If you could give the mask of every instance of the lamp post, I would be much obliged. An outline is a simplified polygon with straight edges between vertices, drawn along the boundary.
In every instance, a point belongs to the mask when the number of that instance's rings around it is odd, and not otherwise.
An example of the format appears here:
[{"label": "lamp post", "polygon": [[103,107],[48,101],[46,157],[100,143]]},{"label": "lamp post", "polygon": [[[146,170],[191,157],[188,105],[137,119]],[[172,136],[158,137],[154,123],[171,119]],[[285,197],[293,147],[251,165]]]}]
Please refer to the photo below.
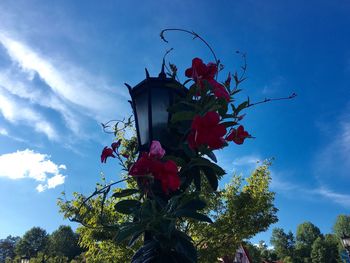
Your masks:
[{"label": "lamp post", "polygon": [[167,78],[167,77],[164,71],[164,62],[163,60],[162,69],[158,77],[150,77],[146,68],[146,79],[141,82],[132,88],[129,84],[124,84],[128,87],[131,98],[130,103],[132,107],[135,119],[136,129],[139,148],[139,152],[148,151],[151,143],[154,140],[160,141],[163,147],[169,152],[171,148],[177,145],[178,141],[170,131],[168,125],[171,118],[171,113],[168,112],[168,108],[175,102],[177,98],[186,96],[187,89],[173,78]]},{"label": "lamp post", "polygon": [[344,232],[342,236],[341,235],[341,240],[344,247],[347,252],[349,258],[350,260],[350,236],[346,235],[345,234]]},{"label": "lamp post", "polygon": [[[146,78],[134,87],[132,87],[125,82],[131,97],[130,103],[134,114],[138,145],[138,153],[148,151],[153,140],[159,141],[167,153],[172,153],[174,148],[179,145],[179,140],[170,129],[169,124],[172,115],[168,110],[170,106],[172,106],[177,99],[185,97],[187,93],[187,89],[181,84],[173,78],[167,78],[167,77],[164,71],[165,64],[163,59],[161,72],[158,77],[152,77],[151,78],[146,68]],[[160,183],[156,181],[153,186],[153,192],[160,198],[164,200],[170,198],[162,192]],[[153,239],[150,231],[145,231],[144,242],[145,244]]]}]

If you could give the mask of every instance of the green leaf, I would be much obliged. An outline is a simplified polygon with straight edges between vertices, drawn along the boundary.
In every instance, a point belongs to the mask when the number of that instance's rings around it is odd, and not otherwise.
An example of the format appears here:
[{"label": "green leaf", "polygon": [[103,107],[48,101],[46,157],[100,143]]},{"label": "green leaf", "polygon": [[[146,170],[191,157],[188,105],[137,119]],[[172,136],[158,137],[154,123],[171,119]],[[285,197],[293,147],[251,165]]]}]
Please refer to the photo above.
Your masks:
[{"label": "green leaf", "polygon": [[227,128],[237,125],[237,122],[231,121],[226,122],[220,123],[223,125]]},{"label": "green leaf", "polygon": [[144,231],[142,230],[137,232],[132,236],[132,237],[129,242],[128,245],[130,247],[132,247],[139,238]]},{"label": "green leaf", "polygon": [[231,95],[233,95],[238,93],[243,89],[235,89],[237,90],[232,90]]},{"label": "green leaf", "polygon": [[115,205],[115,207],[116,211],[123,214],[131,214],[135,212],[141,205],[141,204],[139,201],[135,200],[123,200],[119,202]]},{"label": "green leaf", "polygon": [[172,123],[176,123],[176,122],[192,120],[196,114],[195,112],[191,111],[179,111],[181,112],[177,112],[173,114],[172,113],[171,121]]},{"label": "green leaf", "polygon": [[185,86],[188,82],[192,81],[192,79],[188,79],[181,85]]},{"label": "green leaf", "polygon": [[218,187],[218,179],[216,174],[211,168],[207,167],[202,167],[202,171],[205,175],[210,185],[214,192],[215,191],[216,191]]},{"label": "green leaf", "polygon": [[115,192],[112,196],[115,198],[119,198],[131,195],[136,193],[140,191],[137,189],[124,189],[122,190],[121,190],[117,192]]},{"label": "green leaf", "polygon": [[139,231],[143,231],[143,225],[139,224],[127,224],[129,225],[122,226],[119,230],[116,236],[116,242],[118,242],[118,243],[123,241],[132,235],[136,235],[134,234],[141,232]]},{"label": "green leaf", "polygon": [[163,159],[164,160],[171,160],[175,162],[178,166],[184,167],[186,164],[185,160],[182,159],[182,158],[170,155],[166,155]]},{"label": "green leaf", "polygon": [[183,148],[185,154],[190,158],[194,158],[196,156],[194,151],[190,148],[188,144],[182,144],[182,148]]},{"label": "green leaf", "polygon": [[[191,238],[183,232],[176,230],[174,232],[174,238],[176,238],[177,242],[176,241],[175,249],[178,253],[182,254],[186,257],[187,261],[186,262],[194,263],[197,262],[197,251],[193,244]],[[185,261],[180,261],[183,262]]]},{"label": "green leaf", "polygon": [[212,151],[208,152],[206,154],[210,159],[216,163],[217,163],[217,159],[215,155]]},{"label": "green leaf", "polygon": [[249,105],[249,101],[245,101],[242,103],[236,108],[235,112],[236,116],[241,110],[245,108]]},{"label": "green leaf", "polygon": [[198,158],[196,158],[191,161],[191,165],[193,166],[197,166],[204,167],[202,166],[210,167],[213,171],[214,169],[215,173],[219,176],[221,176],[227,173],[221,168],[221,167],[214,163],[213,163],[207,159],[200,157]]},{"label": "green leaf", "polygon": [[183,209],[194,210],[194,211],[204,209],[206,206],[206,202],[202,201],[204,200],[197,199],[193,199],[180,206],[182,210]]},{"label": "green leaf", "polygon": [[196,191],[200,192],[201,190],[201,179],[200,174],[196,174],[193,179],[194,179],[194,184],[196,188]]},{"label": "green leaf", "polygon": [[175,212],[175,214],[176,217],[185,217],[194,219],[200,221],[209,222],[207,223],[212,223],[212,221],[208,216],[192,211],[194,210],[181,209]]}]

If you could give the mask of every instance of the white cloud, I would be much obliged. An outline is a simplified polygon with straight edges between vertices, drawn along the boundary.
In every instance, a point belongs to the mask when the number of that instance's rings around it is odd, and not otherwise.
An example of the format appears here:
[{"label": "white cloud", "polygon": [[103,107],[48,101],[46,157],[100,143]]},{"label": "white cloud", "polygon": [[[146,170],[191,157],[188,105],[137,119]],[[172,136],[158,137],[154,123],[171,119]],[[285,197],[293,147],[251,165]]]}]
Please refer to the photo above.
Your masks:
[{"label": "white cloud", "polygon": [[0,135],[7,136],[8,136],[8,131],[6,129],[2,128],[0,128]]},{"label": "white cloud", "polygon": [[65,176],[60,173],[60,170],[67,168],[65,165],[58,165],[51,161],[48,155],[35,152],[32,150],[26,149],[26,150],[0,155],[0,177],[3,177],[14,180],[29,178],[42,183],[37,186],[37,191],[41,192],[47,189],[53,188],[64,183]]},{"label": "white cloud", "polygon": [[42,192],[48,189],[50,189],[54,188],[59,185],[63,184],[65,180],[65,176],[61,175],[62,174],[58,174],[48,179],[46,184],[39,184],[36,188],[36,189],[38,192]]}]

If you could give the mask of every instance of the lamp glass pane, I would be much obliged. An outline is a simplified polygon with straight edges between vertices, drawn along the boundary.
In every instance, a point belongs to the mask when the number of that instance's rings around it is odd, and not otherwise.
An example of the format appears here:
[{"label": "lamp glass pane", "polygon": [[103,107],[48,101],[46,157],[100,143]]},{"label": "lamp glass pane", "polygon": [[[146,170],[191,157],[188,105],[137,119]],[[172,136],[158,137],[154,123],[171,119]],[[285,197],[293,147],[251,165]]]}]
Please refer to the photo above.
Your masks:
[{"label": "lamp glass pane", "polygon": [[142,146],[148,143],[149,137],[149,133],[148,112],[148,93],[146,88],[145,91],[136,95],[135,97],[136,115],[137,113],[138,126],[140,137],[140,141]]},{"label": "lamp glass pane", "polygon": [[153,139],[156,140],[161,141],[159,142],[164,143],[168,136],[167,127],[169,114],[167,110],[169,106],[169,91],[167,88],[163,87],[164,88],[152,88],[152,93],[151,91],[152,99],[152,125]]},{"label": "lamp glass pane", "polygon": [[345,237],[347,238],[343,238],[342,240],[345,247],[350,247],[350,237]]}]

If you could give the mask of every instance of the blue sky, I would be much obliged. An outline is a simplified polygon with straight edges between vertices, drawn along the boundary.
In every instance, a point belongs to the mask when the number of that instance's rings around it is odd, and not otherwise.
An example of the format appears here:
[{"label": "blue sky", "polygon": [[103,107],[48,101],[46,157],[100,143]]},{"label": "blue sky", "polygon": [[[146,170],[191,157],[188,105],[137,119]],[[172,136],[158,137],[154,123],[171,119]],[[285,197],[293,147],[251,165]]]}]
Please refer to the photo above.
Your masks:
[{"label": "blue sky", "polygon": [[[200,42],[180,33],[168,33],[169,45],[159,39],[159,31],[170,26],[193,30],[202,35],[213,47],[226,68],[220,79],[225,79],[228,70],[234,71],[241,63],[234,51],[240,50],[248,53],[248,79],[243,85],[242,97],[249,95],[252,102],[268,97],[280,97],[296,92],[299,96],[291,101],[270,103],[250,109],[243,123],[246,129],[257,138],[240,146],[234,145],[217,153],[221,163],[228,171],[222,183],[228,182],[233,171],[247,175],[255,166],[257,160],[275,157],[272,173],[272,190],[276,192],[276,205],[279,209],[279,222],[273,226],[295,231],[297,224],[310,220],[325,233],[330,232],[337,215],[350,212],[349,176],[350,162],[350,16],[350,5],[348,1],[221,1],[215,4],[211,1],[102,1],[50,1],[18,1],[2,0],[0,5],[0,128],[0,238],[11,235],[20,235],[33,226],[40,226],[51,232],[61,224],[68,224],[57,211],[56,200],[64,190],[69,195],[74,191],[88,193],[92,191],[102,171],[110,181],[119,178],[119,169],[115,163],[100,164],[101,149],[112,141],[112,137],[102,133],[99,123],[129,115],[128,94],[123,82],[135,85],[144,78],[144,67],[148,68],[151,75],[159,74],[162,57],[166,49],[175,48],[168,58],[178,66],[180,75],[190,66],[193,57],[199,57],[208,62],[212,60],[210,53]],[[268,241],[272,229],[253,238],[253,242],[263,239]]]}]

